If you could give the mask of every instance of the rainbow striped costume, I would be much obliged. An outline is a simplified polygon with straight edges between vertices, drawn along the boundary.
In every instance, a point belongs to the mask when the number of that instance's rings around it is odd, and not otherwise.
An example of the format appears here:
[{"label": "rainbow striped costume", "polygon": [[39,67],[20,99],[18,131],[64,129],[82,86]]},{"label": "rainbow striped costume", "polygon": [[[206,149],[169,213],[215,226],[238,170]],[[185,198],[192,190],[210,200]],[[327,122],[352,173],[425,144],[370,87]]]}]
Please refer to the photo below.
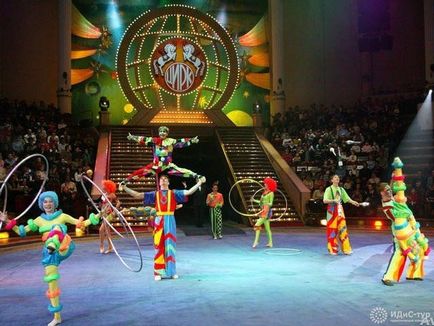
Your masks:
[{"label": "rainbow striped costume", "polygon": [[413,213],[407,205],[405,194],[406,186],[404,182],[405,177],[402,173],[403,164],[399,158],[395,158],[393,163],[394,171],[392,178],[393,182],[392,189],[395,194],[394,199],[382,203],[383,210],[387,218],[392,221],[391,227],[393,238],[394,251],[383,278],[384,281],[388,281],[399,282],[401,276],[403,272],[407,258],[411,261],[406,278],[410,280],[422,280],[424,276],[424,258],[428,256],[430,252],[430,248],[428,244],[428,239],[420,232],[419,225],[414,218]]},{"label": "rainbow striped costume", "polygon": [[158,191],[146,192],[144,196],[144,205],[154,205],[157,212],[154,222],[154,246],[155,250],[154,261],[154,276],[158,275],[165,278],[173,278],[176,274],[176,222],[174,214],[177,204],[183,203],[187,201],[187,197],[185,195],[185,190],[162,190]]},{"label": "rainbow striped costume", "polygon": [[327,213],[326,217],[327,221],[327,246],[328,250],[331,255],[337,255],[339,250],[337,238],[341,243],[341,248],[344,254],[351,254],[352,250],[348,234],[342,202],[347,203],[350,199],[350,198],[344,188],[331,185],[326,188],[323,199],[332,200],[337,199],[341,201],[337,204],[335,203],[327,205]]}]

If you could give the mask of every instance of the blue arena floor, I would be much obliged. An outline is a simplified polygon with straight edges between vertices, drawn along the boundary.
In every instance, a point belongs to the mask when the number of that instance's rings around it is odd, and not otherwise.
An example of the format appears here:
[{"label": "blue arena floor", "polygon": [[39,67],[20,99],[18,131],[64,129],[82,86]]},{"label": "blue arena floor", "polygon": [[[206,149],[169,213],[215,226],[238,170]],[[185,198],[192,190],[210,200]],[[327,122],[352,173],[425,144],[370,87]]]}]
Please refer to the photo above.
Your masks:
[{"label": "blue arena floor", "polygon": [[[151,234],[140,235],[139,240],[144,260],[143,270],[138,273],[129,272],[114,254],[99,255],[97,238],[93,236],[75,240],[77,246],[74,254],[60,265],[60,281],[63,325],[208,325],[322,325],[434,325],[434,264],[432,258],[425,263],[426,276],[423,282],[404,280],[392,287],[385,287],[380,281],[391,255],[391,235],[388,231],[349,230],[354,253],[350,256],[329,256],[326,251],[325,228],[302,228],[273,229],[275,247],[271,250],[265,249],[265,234],[259,249],[251,249],[254,233],[247,228],[236,234],[225,235],[222,240],[213,240],[207,235],[186,236],[181,226],[178,230],[177,267],[179,279],[154,282],[152,267],[153,248]],[[53,317],[47,310],[48,300],[45,296],[46,284],[42,281],[43,268],[40,262],[41,243],[0,249],[0,325],[46,325]],[[137,263],[138,252],[133,249],[119,247],[127,262]]]}]

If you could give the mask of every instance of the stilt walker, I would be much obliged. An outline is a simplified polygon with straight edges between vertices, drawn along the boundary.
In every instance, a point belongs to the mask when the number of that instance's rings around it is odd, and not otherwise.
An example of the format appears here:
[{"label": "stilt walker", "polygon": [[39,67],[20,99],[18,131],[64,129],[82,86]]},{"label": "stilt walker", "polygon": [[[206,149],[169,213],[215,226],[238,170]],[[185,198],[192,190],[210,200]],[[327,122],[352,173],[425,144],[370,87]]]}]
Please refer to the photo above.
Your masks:
[{"label": "stilt walker", "polygon": [[386,183],[380,184],[380,192],[382,199],[382,204],[383,210],[386,216],[391,222],[391,228],[393,236],[393,241],[394,251],[382,280],[383,284],[390,286],[399,281],[404,270],[407,257],[410,261],[406,279],[419,281],[423,280],[424,274],[424,260],[426,260],[431,250],[428,244],[428,239],[420,231],[419,223],[415,219],[412,212],[406,203],[407,200],[405,194],[406,186],[404,180],[405,178],[402,172],[403,164],[397,156],[392,164],[394,171],[392,177],[392,188]]}]

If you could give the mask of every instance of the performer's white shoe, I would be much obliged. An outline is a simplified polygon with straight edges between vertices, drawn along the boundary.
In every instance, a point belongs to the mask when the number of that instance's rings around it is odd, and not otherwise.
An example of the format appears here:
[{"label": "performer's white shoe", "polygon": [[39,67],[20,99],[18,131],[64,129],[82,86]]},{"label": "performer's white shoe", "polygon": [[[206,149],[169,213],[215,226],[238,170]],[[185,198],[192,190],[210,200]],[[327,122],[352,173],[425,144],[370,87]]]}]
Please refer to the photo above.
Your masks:
[{"label": "performer's white shoe", "polygon": [[160,281],[162,279],[160,275],[156,275],[155,277],[154,275],[154,280],[156,281]]},{"label": "performer's white shoe", "polygon": [[57,319],[55,318],[46,326],[54,326],[60,324],[61,324],[62,320],[61,322],[61,319]]},{"label": "performer's white shoe", "polygon": [[176,274],[175,273],[172,277],[172,279],[177,279],[180,277]]}]

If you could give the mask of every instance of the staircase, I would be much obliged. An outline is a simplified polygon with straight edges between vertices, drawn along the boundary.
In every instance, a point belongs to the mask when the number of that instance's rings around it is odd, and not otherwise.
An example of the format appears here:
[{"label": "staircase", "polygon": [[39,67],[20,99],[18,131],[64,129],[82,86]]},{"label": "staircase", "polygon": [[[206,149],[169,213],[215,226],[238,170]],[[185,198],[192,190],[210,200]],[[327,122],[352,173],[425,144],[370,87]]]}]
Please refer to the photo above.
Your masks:
[{"label": "staircase", "polygon": [[411,134],[407,134],[401,142],[397,151],[397,156],[399,156],[404,164],[404,172],[410,180],[417,175],[417,171],[421,171],[426,176],[430,175],[432,170],[434,169],[434,135],[432,130],[425,130],[423,131],[419,130]]},{"label": "staircase", "polygon": [[[211,184],[213,180],[234,179],[229,183],[248,178],[261,182],[266,177],[278,178],[272,166],[262,148],[252,128],[224,128],[218,129],[215,134],[213,128],[194,127],[171,127],[169,137],[176,138],[199,136],[200,142],[189,147],[174,150],[174,163],[182,167],[190,169],[208,177],[207,187]],[[156,127],[120,127],[111,128],[110,137],[109,178],[117,183],[125,180],[128,174],[152,162],[152,148],[141,145],[127,139],[128,133],[143,136],[156,136]],[[289,199],[286,213],[284,197],[276,191],[272,217],[274,226],[303,225]],[[124,210],[124,215],[132,227],[138,229],[145,229],[147,225],[146,220],[141,213],[142,201],[134,198],[124,192],[118,192],[118,197]],[[232,198],[238,210],[250,214],[258,213],[258,205],[251,205],[250,199],[253,194],[259,200],[261,192],[259,185],[252,183],[240,183],[242,198]],[[156,189],[155,175],[139,180],[135,180],[127,185],[132,189],[139,192],[152,191]],[[173,178],[170,185],[179,190],[180,181],[184,178]],[[188,204],[179,213],[182,220],[183,210],[185,215],[191,215]],[[257,218],[253,217],[244,220],[246,224],[253,225]],[[229,170],[217,145],[221,146],[229,166]],[[277,188],[288,198],[282,186]],[[190,188],[194,180],[186,180]],[[238,192],[234,189],[233,193],[237,196]],[[114,226],[119,226],[114,222]]]},{"label": "staircase", "polygon": [[[221,128],[217,130],[217,136],[220,140],[231,169],[236,181],[247,178],[255,180],[263,185],[262,180],[266,177],[270,177],[278,181],[278,178],[252,128]],[[284,189],[278,185],[278,188],[288,200],[288,206],[285,213],[286,203],[281,193],[276,191],[273,207],[272,225],[277,226],[303,225],[299,217],[290,201]],[[244,203],[244,207],[237,207],[238,210],[251,214],[258,212],[258,205],[251,205],[251,197],[255,194],[255,199],[259,199],[261,194],[259,185],[249,181],[249,183],[240,183],[241,194],[242,198],[238,201]],[[248,218],[250,225],[253,225],[258,218],[254,216]]]},{"label": "staircase", "polygon": [[[147,136],[151,136],[152,129],[144,127],[112,127],[111,132],[109,167],[108,175],[116,184],[126,179],[127,175],[140,168],[152,162],[152,148],[146,146],[140,145],[133,141],[127,140],[128,132],[134,135]],[[125,192],[118,192],[117,195],[121,203],[121,207],[124,208],[124,215],[132,227],[147,227],[146,219],[140,214],[140,210],[136,211],[134,208],[138,208],[143,206],[143,201],[132,197]],[[156,182],[154,176],[150,176],[141,180],[137,180],[127,185],[132,189],[139,192],[151,191],[156,189]],[[120,226],[120,223],[113,222],[114,226]],[[133,206],[133,210],[130,209]]]}]

